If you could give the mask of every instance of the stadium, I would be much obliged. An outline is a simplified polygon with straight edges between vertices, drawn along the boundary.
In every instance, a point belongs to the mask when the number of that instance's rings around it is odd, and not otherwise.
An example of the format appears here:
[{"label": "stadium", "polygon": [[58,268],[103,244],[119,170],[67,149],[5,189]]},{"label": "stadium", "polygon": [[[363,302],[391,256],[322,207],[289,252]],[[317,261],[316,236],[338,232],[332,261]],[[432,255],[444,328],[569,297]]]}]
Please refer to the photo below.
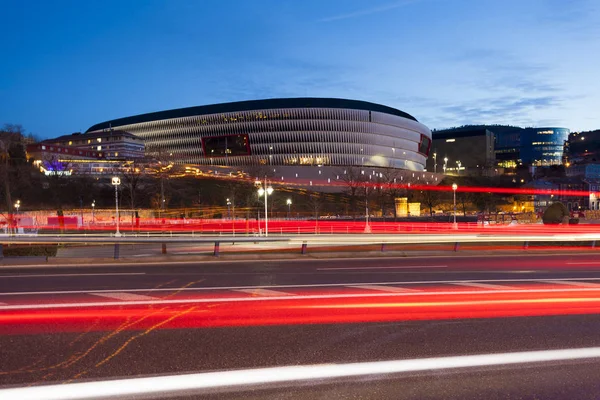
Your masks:
[{"label": "stadium", "polygon": [[340,167],[372,167],[391,168],[409,172],[424,171],[431,144],[431,131],[412,116],[395,108],[363,101],[331,98],[283,98],[225,103],[156,112],[106,121],[90,127],[86,133],[93,134],[109,130],[125,131],[144,139],[147,155],[160,154],[174,164],[235,168],[241,170],[262,165],[280,179],[297,178],[330,178],[338,173]]}]

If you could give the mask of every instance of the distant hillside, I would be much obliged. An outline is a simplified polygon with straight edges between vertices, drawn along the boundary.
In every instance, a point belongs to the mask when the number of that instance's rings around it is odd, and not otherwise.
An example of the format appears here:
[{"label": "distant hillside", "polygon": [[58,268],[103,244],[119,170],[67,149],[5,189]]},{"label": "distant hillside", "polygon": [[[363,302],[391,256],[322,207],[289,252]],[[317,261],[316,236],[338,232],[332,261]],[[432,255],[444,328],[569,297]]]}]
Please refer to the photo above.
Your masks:
[{"label": "distant hillside", "polygon": [[435,129],[431,132],[438,133],[447,133],[463,131],[471,131],[478,130],[487,129],[495,133],[501,133],[524,129],[517,126],[505,125],[495,124],[493,125],[466,125],[444,129],[439,130]]}]

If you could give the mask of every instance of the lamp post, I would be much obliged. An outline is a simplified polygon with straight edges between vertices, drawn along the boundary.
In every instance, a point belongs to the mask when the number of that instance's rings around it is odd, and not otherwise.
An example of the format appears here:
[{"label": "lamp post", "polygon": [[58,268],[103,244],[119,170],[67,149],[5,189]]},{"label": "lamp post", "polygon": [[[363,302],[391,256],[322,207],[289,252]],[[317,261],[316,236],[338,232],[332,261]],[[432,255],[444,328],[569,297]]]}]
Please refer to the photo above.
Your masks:
[{"label": "lamp post", "polygon": [[290,219],[290,215],[291,209],[292,201],[289,197],[286,201],[286,203],[288,206],[288,213],[287,218]]},{"label": "lamp post", "polygon": [[460,171],[461,165],[462,165],[460,160],[458,160],[457,162],[456,160],[457,166],[457,175],[460,175]]},{"label": "lamp post", "polygon": [[437,173],[437,153],[435,152],[433,153],[434,165],[434,173]]},{"label": "lamp post", "polygon": [[459,186],[455,183],[452,184],[453,196],[454,211],[453,222],[453,223],[456,228],[456,191],[458,187]]},{"label": "lamp post", "polygon": [[258,190],[258,195],[259,197],[264,195],[265,199],[264,203],[265,209],[265,237],[268,236],[268,196],[272,194],[274,190],[271,186],[267,186],[267,177],[265,176],[264,184],[264,188],[261,186]]},{"label": "lamp post", "polygon": [[444,174],[446,173],[448,158],[449,157],[444,157],[444,161],[443,168]]},{"label": "lamp post", "polygon": [[227,216],[229,220],[231,218],[230,213],[230,208],[232,203],[231,202],[229,198],[227,198],[226,201],[228,211]]},{"label": "lamp post", "polygon": [[95,201],[94,199],[91,205],[92,207],[92,222],[94,225],[95,221]]},{"label": "lamp post", "polygon": [[19,201],[18,199],[14,205],[15,210],[16,208],[16,213],[18,216],[19,212],[19,209],[21,205],[20,199]]},{"label": "lamp post", "polygon": [[118,199],[118,188],[121,183],[120,178],[118,177],[112,177],[112,184],[115,188],[115,197],[116,217],[116,228],[115,237],[120,237],[121,235],[120,231],[119,230],[119,215],[118,204],[119,206]]}]

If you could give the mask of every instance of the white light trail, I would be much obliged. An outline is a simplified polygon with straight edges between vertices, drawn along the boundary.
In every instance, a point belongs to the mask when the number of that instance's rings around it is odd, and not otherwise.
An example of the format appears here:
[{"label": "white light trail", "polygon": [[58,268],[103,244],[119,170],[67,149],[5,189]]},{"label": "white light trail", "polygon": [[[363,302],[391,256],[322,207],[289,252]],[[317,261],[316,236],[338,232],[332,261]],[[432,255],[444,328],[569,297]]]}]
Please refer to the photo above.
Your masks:
[{"label": "white light trail", "polygon": [[600,347],[536,351],[441,357],[419,359],[320,365],[279,367],[161,376],[42,386],[0,390],[0,398],[4,400],[79,400],[99,398],[123,398],[127,396],[150,396],[170,394],[198,394],[208,390],[229,389],[243,389],[249,386],[272,384],[283,384],[292,385],[297,382],[317,380],[321,383],[328,379],[344,378],[374,375],[382,375],[496,366],[577,360],[600,358]]}]

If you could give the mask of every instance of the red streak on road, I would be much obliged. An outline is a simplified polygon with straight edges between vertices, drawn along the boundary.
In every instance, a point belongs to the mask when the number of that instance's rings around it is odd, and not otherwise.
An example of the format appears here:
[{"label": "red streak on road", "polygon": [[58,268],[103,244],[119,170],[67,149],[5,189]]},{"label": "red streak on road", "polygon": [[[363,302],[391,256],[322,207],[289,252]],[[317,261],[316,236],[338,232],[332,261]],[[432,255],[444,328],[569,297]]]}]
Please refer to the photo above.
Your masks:
[{"label": "red streak on road", "polygon": [[206,303],[161,304],[150,306],[112,306],[88,308],[78,308],[7,311],[0,312],[0,334],[27,334],[86,331],[167,329],[309,324],[326,324],[483,318],[539,316],[600,313],[600,289],[593,288],[585,291],[520,291],[516,293],[491,291],[484,293],[477,289],[415,296],[343,297],[304,298],[242,301],[238,302],[220,302],[217,297]]}]

